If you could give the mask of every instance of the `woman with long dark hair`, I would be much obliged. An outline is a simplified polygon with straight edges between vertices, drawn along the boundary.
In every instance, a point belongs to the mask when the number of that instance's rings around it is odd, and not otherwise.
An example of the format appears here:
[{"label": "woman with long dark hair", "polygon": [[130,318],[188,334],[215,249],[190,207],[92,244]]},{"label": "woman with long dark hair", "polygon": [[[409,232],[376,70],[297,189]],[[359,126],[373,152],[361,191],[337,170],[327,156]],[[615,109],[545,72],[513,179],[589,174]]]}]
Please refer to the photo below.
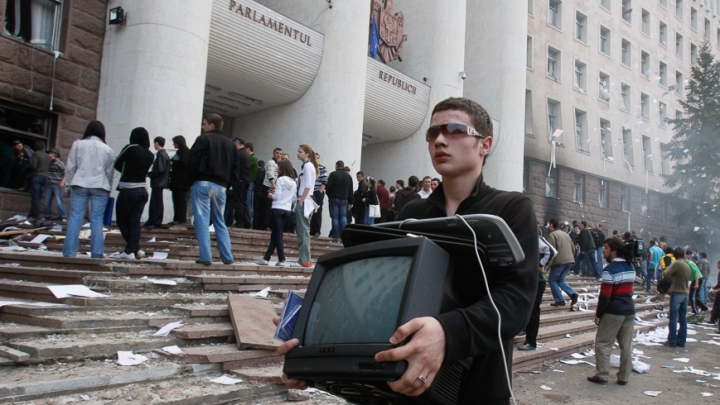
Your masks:
[{"label": "woman with long dark hair", "polygon": [[376,180],[372,177],[368,176],[365,181],[366,185],[368,189],[367,193],[366,202],[365,225],[374,225],[375,218],[370,215],[370,205],[379,205],[377,194],[376,185]]},{"label": "woman with long dark hair", "polygon": [[298,242],[299,261],[291,264],[291,267],[312,267],[310,248],[310,218],[313,216],[311,211],[306,216],[306,209],[307,199],[312,199],[312,196],[316,178],[319,174],[319,166],[317,157],[312,149],[309,145],[301,144],[297,151],[297,157],[302,163],[300,179],[300,184],[298,190],[298,201],[296,205],[296,234]]},{"label": "woman with long dark hair", "polygon": [[268,193],[268,198],[273,199],[271,211],[272,218],[271,225],[272,232],[269,246],[263,258],[258,261],[258,264],[267,265],[274,251],[277,250],[278,261],[275,266],[285,266],[285,260],[283,238],[283,231],[286,221],[290,216],[293,202],[295,201],[297,193],[297,184],[294,179],[293,172],[293,167],[289,161],[280,161],[278,164],[278,177],[274,191]]},{"label": "woman with long dark hair", "polygon": [[177,151],[170,161],[170,166],[169,187],[172,193],[173,206],[174,210],[174,218],[170,225],[185,224],[187,221],[187,195],[190,188],[187,181],[187,164],[190,151],[183,135],[178,135],[172,138],[173,146]]}]

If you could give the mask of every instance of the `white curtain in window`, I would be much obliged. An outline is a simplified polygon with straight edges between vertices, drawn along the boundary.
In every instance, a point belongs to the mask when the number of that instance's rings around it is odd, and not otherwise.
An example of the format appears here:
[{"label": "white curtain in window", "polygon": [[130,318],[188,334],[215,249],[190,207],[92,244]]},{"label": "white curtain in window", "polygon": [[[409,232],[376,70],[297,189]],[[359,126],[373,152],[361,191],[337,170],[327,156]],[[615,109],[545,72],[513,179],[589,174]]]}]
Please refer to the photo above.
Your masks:
[{"label": "white curtain in window", "polygon": [[52,46],[56,4],[48,0],[31,0],[31,37],[30,41],[33,45],[45,48],[51,50]]}]

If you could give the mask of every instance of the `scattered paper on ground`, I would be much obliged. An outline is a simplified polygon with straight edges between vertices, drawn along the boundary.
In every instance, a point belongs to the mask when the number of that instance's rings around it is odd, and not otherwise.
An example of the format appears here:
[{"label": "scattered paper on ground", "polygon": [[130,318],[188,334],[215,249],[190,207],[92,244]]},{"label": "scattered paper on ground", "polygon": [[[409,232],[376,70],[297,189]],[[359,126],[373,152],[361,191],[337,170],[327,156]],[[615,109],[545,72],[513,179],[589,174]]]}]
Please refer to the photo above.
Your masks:
[{"label": "scattered paper on ground", "polygon": [[643,393],[650,396],[656,397],[663,391],[643,391]]},{"label": "scattered paper on ground", "polygon": [[60,286],[48,286],[47,288],[54,294],[56,298],[66,298],[74,296],[84,297],[91,298],[95,298],[108,297],[108,295],[103,294],[95,292],[91,290],[87,287],[83,285],[62,285]]},{"label": "scattered paper on ground", "polygon": [[703,397],[707,397],[715,395],[712,393],[707,392],[703,392],[701,393]]},{"label": "scattered paper on ground", "polygon": [[549,391],[553,389],[545,385],[541,385],[540,388],[546,391]]},{"label": "scattered paper on ground", "polygon": [[252,293],[249,295],[254,296],[262,297],[266,298],[271,288],[272,287],[267,287],[256,293]]},{"label": "scattered paper on ground", "polygon": [[131,351],[117,351],[118,358],[117,363],[121,365],[127,365],[125,366],[133,365],[137,365],[143,363],[149,359],[143,355],[135,354]]},{"label": "scattered paper on ground", "polygon": [[179,327],[183,325],[181,320],[176,322],[173,322],[168,324],[164,326],[155,333],[154,332],[153,336],[158,337],[164,337],[168,335],[172,330]]},{"label": "scattered paper on ground", "polygon": [[689,361],[689,359],[687,358],[675,358],[672,360],[681,362],[685,363],[688,363]]},{"label": "scattered paper on ground", "polygon": [[38,235],[29,242],[32,243],[38,243],[38,244],[43,242],[52,235],[43,234],[39,234],[41,235]]},{"label": "scattered paper on ground", "polygon": [[225,375],[222,376],[214,379],[209,380],[213,382],[226,385],[233,385],[239,383],[240,383],[244,380],[240,379],[236,379]]},{"label": "scattered paper on ground", "polygon": [[155,251],[154,253],[153,251],[153,256],[150,258],[155,259],[161,259],[159,260],[167,259],[168,255],[168,253],[166,252],[159,252]]},{"label": "scattered paper on ground", "polygon": [[151,242],[150,243],[156,242],[156,237],[154,237],[147,242]]},{"label": "scattered paper on ground", "polygon": [[176,345],[172,346],[167,346],[162,348],[163,351],[173,354],[182,354],[183,352],[181,348],[180,348]]}]

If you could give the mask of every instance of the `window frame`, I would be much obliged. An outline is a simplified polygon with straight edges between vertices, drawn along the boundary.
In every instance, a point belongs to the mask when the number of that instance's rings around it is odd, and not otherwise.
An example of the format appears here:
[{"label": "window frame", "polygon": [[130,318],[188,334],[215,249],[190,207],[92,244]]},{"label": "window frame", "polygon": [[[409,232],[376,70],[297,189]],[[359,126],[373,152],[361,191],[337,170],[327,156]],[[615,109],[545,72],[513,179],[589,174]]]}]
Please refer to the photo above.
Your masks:
[{"label": "window frame", "polygon": [[612,129],[610,121],[600,118],[600,146],[601,156],[603,159],[613,161],[612,134]]},{"label": "window frame", "polygon": [[649,96],[647,93],[641,92],[641,104],[640,102],[641,110],[641,119],[646,120],[644,121],[649,121]]},{"label": "window frame", "polygon": [[658,125],[664,128],[668,128],[668,108],[667,103],[666,103],[662,101],[658,101]]},{"label": "window frame", "polygon": [[667,81],[667,75],[668,67],[667,63],[666,63],[661,60],[660,62],[659,60],[659,69],[658,74],[660,78],[658,82],[660,86],[665,87],[665,88],[668,86]]},{"label": "window frame", "polygon": [[621,64],[627,67],[631,67],[632,63],[632,43],[628,40],[624,38],[621,38]]},{"label": "window frame", "polygon": [[692,6],[690,8],[690,28],[695,31],[697,32],[698,30],[698,13],[696,8]]},{"label": "window frame", "polygon": [[684,8],[683,10],[684,5],[684,1],[682,0],[675,0],[675,17],[679,19],[681,21],[683,21],[684,15]]},{"label": "window frame", "polygon": [[[544,196],[547,198],[559,199],[558,194],[558,188],[559,168],[553,168],[551,163],[548,163],[548,171],[546,175],[545,186],[545,191]],[[552,179],[552,182],[549,180]]]},{"label": "window frame", "polygon": [[641,193],[640,206],[640,215],[644,217],[649,217],[649,194],[647,191],[643,190]]},{"label": "window frame", "polygon": [[[610,75],[602,71],[598,71],[598,99],[608,104],[611,98],[610,91]],[[604,94],[607,94],[607,98],[602,98],[603,90],[605,90]],[[603,81],[605,81],[606,85],[602,85]],[[605,78],[605,80],[602,79]]]},{"label": "window frame", "polygon": [[627,185],[622,184],[621,187],[621,212],[630,212],[631,206],[630,201],[631,203],[631,190],[629,186]]},{"label": "window frame", "polygon": [[[547,64],[546,77],[551,78],[558,82],[561,82],[561,70],[562,52],[558,49],[548,44],[547,53]],[[550,67],[551,59],[553,63],[554,74],[551,74]],[[552,53],[556,55],[556,57],[551,57]]]},{"label": "window frame", "polygon": [[[66,5],[64,0],[45,0],[48,2],[54,4],[52,23],[52,30],[49,43],[47,45],[37,44],[34,38],[26,39],[9,32],[5,29],[5,21],[8,17],[7,13],[2,12],[3,17],[3,28],[0,32],[0,36],[11,38],[33,47],[45,50],[49,52],[60,51],[62,50],[62,39],[64,36],[64,28],[63,24],[66,11]],[[7,8],[7,2],[1,3]],[[21,21],[25,18],[21,16]],[[32,23],[30,29],[32,32]]]},{"label": "window frame", "polygon": [[[546,102],[547,115],[548,141],[551,143],[553,140],[552,134],[558,129],[562,127],[562,119],[561,102],[547,97]],[[558,144],[562,144],[562,135],[560,135],[557,140],[554,141]],[[550,117],[554,117],[553,121]],[[553,127],[552,123],[556,124]],[[552,111],[550,110],[552,105]]]},{"label": "window frame", "polygon": [[650,174],[654,173],[653,163],[652,146],[651,140],[649,136],[642,135],[642,142],[643,156],[644,170]]},{"label": "window frame", "polygon": [[634,150],[632,134],[632,129],[628,128],[623,128],[623,165],[631,168],[635,168],[634,155]]},{"label": "window frame", "polygon": [[641,33],[649,37],[651,34],[651,13],[647,10],[643,8],[642,10],[641,8]]},{"label": "window frame", "polygon": [[684,36],[680,33],[676,31],[675,46],[675,53],[677,57],[683,58],[684,46]]},{"label": "window frame", "polygon": [[[607,27],[600,25],[599,49],[599,53],[604,55],[611,58],[611,52],[612,30]],[[606,51],[603,51],[603,44],[605,44]],[[603,36],[603,32],[607,32],[607,36]]]},{"label": "window frame", "polygon": [[641,57],[640,72],[641,76],[645,78],[649,78],[650,64],[651,66],[650,54],[641,49]]},{"label": "window frame", "polygon": [[664,21],[660,20],[658,27],[659,31],[659,44],[662,46],[667,47],[667,38],[668,26]]},{"label": "window frame", "polygon": [[[548,13],[547,24],[561,31],[562,31],[562,9],[563,4],[562,0],[548,0]],[[551,14],[554,10],[556,19],[557,21],[555,23],[551,22]],[[552,7],[553,3],[557,3],[557,8],[555,11]]]},{"label": "window frame", "polygon": [[[574,88],[582,93],[587,94],[587,64],[581,60],[575,57],[574,68],[574,75],[573,80]],[[582,76],[578,79],[578,73]],[[578,68],[582,69],[578,72]]]},{"label": "window frame", "polygon": [[[576,108],[574,110],[574,128],[576,144],[576,149],[578,152],[589,153],[589,145],[587,140],[589,140],[588,127],[588,116],[587,111]],[[579,129],[580,133],[577,133]]]},{"label": "window frame", "polygon": [[662,143],[661,141],[660,145],[661,161],[661,175],[668,175],[672,174],[670,164],[671,162],[669,157],[670,153],[669,148],[667,143]]},{"label": "window frame", "polygon": [[632,87],[629,83],[621,82],[621,98],[620,109],[624,111],[630,112],[632,103]]},{"label": "window frame", "polygon": [[574,172],[573,181],[573,203],[584,204],[585,190],[585,177],[582,173]]},{"label": "window frame", "polygon": [[[579,10],[576,10],[575,17],[575,27],[574,38],[582,43],[587,45],[588,31],[588,23],[589,19],[587,15]],[[584,19],[584,24],[579,24],[578,16],[582,16]],[[582,35],[578,37],[578,33],[582,26]]]},{"label": "window frame", "polygon": [[527,37],[526,52],[526,65],[527,69],[533,70],[533,40],[534,40],[532,36],[528,35]]},{"label": "window frame", "polygon": [[526,136],[535,137],[534,128],[534,122],[532,100],[532,90],[526,88],[525,103],[525,115],[524,130]]},{"label": "window frame", "polygon": [[598,207],[604,209],[608,209],[609,203],[608,205],[609,185],[609,181],[601,178],[598,183]]},{"label": "window frame", "polygon": [[676,84],[675,93],[680,96],[684,96],[684,74],[678,70],[676,68]]},{"label": "window frame", "polygon": [[625,22],[631,25],[632,25],[632,0],[622,0],[621,3],[621,19]]}]

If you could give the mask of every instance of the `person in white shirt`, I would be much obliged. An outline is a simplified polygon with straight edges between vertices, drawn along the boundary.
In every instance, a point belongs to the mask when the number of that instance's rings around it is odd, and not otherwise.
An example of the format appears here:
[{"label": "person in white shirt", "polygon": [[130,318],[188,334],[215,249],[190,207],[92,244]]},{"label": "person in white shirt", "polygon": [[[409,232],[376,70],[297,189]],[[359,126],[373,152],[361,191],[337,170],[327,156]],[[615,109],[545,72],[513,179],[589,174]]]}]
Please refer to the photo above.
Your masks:
[{"label": "person in white shirt", "polygon": [[432,178],[429,176],[425,176],[423,179],[422,184],[422,188],[419,192],[419,194],[421,199],[425,199],[429,197],[433,191],[432,188]]},{"label": "person in white shirt", "polygon": [[297,191],[297,184],[294,177],[294,171],[292,165],[289,161],[280,161],[277,166],[278,170],[278,177],[275,183],[275,188],[268,192],[268,198],[272,199],[271,215],[272,219],[271,224],[272,230],[270,244],[263,258],[256,262],[261,265],[268,265],[273,252],[277,249],[278,260],[275,266],[285,266],[285,260],[283,238],[283,231],[286,220],[291,214],[292,206],[296,199]]},{"label": "person in white shirt", "polygon": [[298,147],[297,157],[302,163],[300,179],[300,184],[298,190],[298,202],[296,205],[296,232],[298,244],[299,261],[291,264],[291,267],[312,267],[310,248],[310,219],[317,204],[312,201],[312,196],[316,178],[319,174],[319,166],[317,156],[309,145],[303,144]]}]

